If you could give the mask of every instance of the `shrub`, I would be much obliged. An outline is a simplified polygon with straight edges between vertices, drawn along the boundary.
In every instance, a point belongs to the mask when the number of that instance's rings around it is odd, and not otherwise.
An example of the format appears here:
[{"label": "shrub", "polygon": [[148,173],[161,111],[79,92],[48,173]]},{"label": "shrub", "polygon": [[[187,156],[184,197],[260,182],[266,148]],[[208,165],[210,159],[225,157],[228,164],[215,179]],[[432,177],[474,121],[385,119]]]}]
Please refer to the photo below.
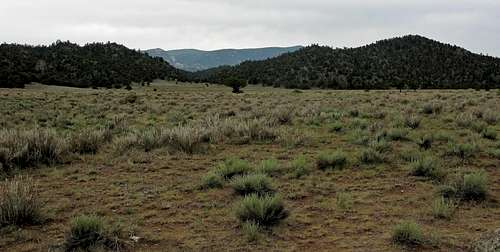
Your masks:
[{"label": "shrub", "polygon": [[218,188],[222,188],[224,183],[224,179],[218,174],[214,172],[211,172],[206,175],[202,177],[201,189],[207,189]]},{"label": "shrub", "polygon": [[424,241],[424,239],[420,226],[414,222],[410,221],[407,222],[403,222],[395,226],[392,233],[392,241],[397,244],[411,246],[421,245]]},{"label": "shrub", "polygon": [[465,128],[470,128],[472,125],[476,120],[472,114],[464,113],[466,114],[459,114],[456,119],[456,123],[458,127]]},{"label": "shrub", "polygon": [[346,192],[340,192],[336,193],[336,203],[337,209],[339,209],[343,211],[346,211],[351,209],[353,205],[353,199],[351,194]]},{"label": "shrub", "polygon": [[225,180],[230,179],[235,176],[237,175],[241,175],[249,173],[251,170],[251,168],[248,162],[244,160],[232,158],[226,160],[221,164],[217,167],[216,173],[223,177]]},{"label": "shrub", "polygon": [[322,170],[331,169],[337,169],[345,167],[347,164],[347,158],[346,154],[340,151],[335,151],[337,152],[323,152],[318,155],[316,163],[318,168]]},{"label": "shrub", "polygon": [[358,129],[354,131],[353,131],[350,136],[349,139],[350,142],[354,144],[361,145],[366,145],[369,143],[370,139],[370,138],[366,132]]},{"label": "shrub", "polygon": [[329,128],[329,131],[332,132],[341,132],[343,128],[343,127],[342,123],[338,122],[334,122],[336,123],[331,124]]},{"label": "shrub", "polygon": [[454,212],[455,208],[454,202],[450,200],[443,197],[441,197],[435,200],[434,200],[431,206],[432,208],[432,214],[435,218],[440,219],[450,219]]},{"label": "shrub", "polygon": [[388,131],[387,132],[387,137],[389,140],[396,141],[406,140],[409,138],[407,137],[409,132],[405,129],[401,128],[393,128]]},{"label": "shrub", "polygon": [[242,230],[246,237],[249,242],[250,240],[250,242],[258,240],[260,235],[260,226],[256,223],[252,221],[247,221],[242,224]]},{"label": "shrub", "polygon": [[60,137],[52,130],[35,129],[33,130],[26,131],[4,130],[0,131],[0,144],[3,148],[2,152],[3,166],[7,168],[25,168],[35,166],[42,164],[49,165],[61,162],[64,155],[67,149],[66,141]]},{"label": "shrub", "polygon": [[367,164],[375,164],[384,162],[384,158],[382,154],[370,148],[367,148],[362,151],[359,157],[360,162]]},{"label": "shrub", "polygon": [[370,142],[369,147],[375,150],[380,153],[384,153],[390,151],[392,148],[391,144],[384,139],[383,138],[381,139]]},{"label": "shrub", "polygon": [[416,150],[404,150],[400,152],[400,156],[402,160],[409,162],[415,162],[421,159],[422,157],[422,153]]},{"label": "shrub", "polygon": [[414,115],[410,115],[410,116],[405,117],[404,123],[406,127],[413,129],[417,129],[420,126],[421,122],[421,118],[418,118],[420,117]]},{"label": "shrub", "polygon": [[439,166],[437,162],[434,158],[430,157],[425,157],[413,162],[411,165],[411,174],[414,176],[419,176],[428,178],[439,181],[443,179],[446,175],[444,171]]},{"label": "shrub", "polygon": [[303,155],[296,158],[291,162],[290,167],[292,171],[292,175],[296,178],[299,178],[305,175],[309,174],[310,171],[309,167],[308,162],[305,156],[304,157]]},{"label": "shrub", "polygon": [[168,140],[169,146],[176,150],[181,151],[185,153],[192,154],[202,151],[202,145],[204,141],[205,136],[203,130],[197,127],[176,127],[168,131]]},{"label": "shrub", "polygon": [[231,181],[231,185],[235,192],[241,195],[256,194],[260,195],[264,195],[270,193],[274,191],[271,180],[267,175],[263,174],[250,174],[236,177]]},{"label": "shrub", "polygon": [[485,110],[483,114],[483,120],[487,123],[491,125],[496,125],[498,121],[498,115],[495,111],[489,110]]},{"label": "shrub", "polygon": [[279,170],[279,164],[278,160],[274,159],[267,159],[269,160],[265,160],[261,161],[260,165],[256,168],[256,173],[260,173],[268,175],[272,175],[278,172]]},{"label": "shrub", "polygon": [[430,102],[432,103],[428,103],[424,104],[423,108],[422,109],[422,113],[427,114],[438,114],[442,111],[442,107],[443,108],[441,104],[434,102]]},{"label": "shrub", "polygon": [[448,184],[441,187],[440,190],[441,195],[446,198],[452,198],[452,197],[460,199],[467,201],[482,201],[487,198],[488,188],[488,178],[486,172],[474,172],[469,174],[462,174],[457,176]]},{"label": "shrub", "polygon": [[458,189],[459,194],[460,194],[462,199],[467,200],[473,200],[480,201],[485,199],[487,195],[488,189],[488,178],[486,172],[477,172],[473,173],[464,175],[463,179],[463,183],[459,184]]},{"label": "shrub", "polygon": [[26,225],[37,224],[41,223],[43,219],[42,204],[36,191],[36,185],[32,179],[28,177],[17,177],[10,181],[6,181],[2,184],[0,184],[0,227],[7,225],[19,225],[17,226]]},{"label": "shrub", "polygon": [[125,243],[122,238],[123,236],[121,226],[107,226],[107,225],[102,218],[92,215],[83,215],[75,218],[71,221],[71,226],[64,245],[66,251],[91,251],[110,250],[119,251],[125,249]]},{"label": "shrub", "polygon": [[497,131],[495,129],[491,128],[488,128],[484,130],[481,133],[482,137],[486,139],[492,140],[496,140],[497,138]]},{"label": "shrub", "polygon": [[277,224],[284,219],[288,217],[289,213],[285,208],[282,200],[280,196],[275,195],[271,195],[259,196],[255,194],[251,194],[253,195],[246,196],[239,202],[236,204],[235,213],[238,219],[242,222],[246,222],[250,221],[258,225],[263,226],[271,226]]},{"label": "shrub", "polygon": [[431,135],[423,135],[419,137],[416,140],[417,145],[422,149],[427,150],[431,148],[432,146],[433,140],[434,142],[434,137]]},{"label": "shrub", "polygon": [[83,154],[95,154],[98,150],[103,144],[108,142],[112,140],[112,135],[110,130],[100,129],[102,130],[87,129],[77,134],[73,135],[70,141],[70,148],[72,152]]},{"label": "shrub", "polygon": [[473,157],[478,151],[479,153],[479,147],[474,143],[464,143],[460,144],[454,143],[449,143],[448,146],[448,152],[447,150],[448,155],[456,156],[464,160]]}]

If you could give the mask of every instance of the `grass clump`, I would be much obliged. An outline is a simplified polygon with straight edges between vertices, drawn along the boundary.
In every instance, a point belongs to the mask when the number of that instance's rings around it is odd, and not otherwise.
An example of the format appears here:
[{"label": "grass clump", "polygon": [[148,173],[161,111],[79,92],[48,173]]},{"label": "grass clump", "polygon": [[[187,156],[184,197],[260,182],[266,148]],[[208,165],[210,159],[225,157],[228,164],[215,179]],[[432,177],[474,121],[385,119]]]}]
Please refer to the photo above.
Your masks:
[{"label": "grass clump", "polygon": [[347,155],[344,153],[340,151],[335,151],[337,152],[325,152],[321,153],[318,155],[316,163],[318,168],[322,170],[331,169],[340,169],[346,166],[347,164]]},{"label": "grass clump", "polygon": [[424,157],[412,162],[411,167],[411,175],[416,176],[424,177],[438,181],[441,181],[446,175],[446,173],[440,167],[438,163],[434,158],[430,157]]},{"label": "grass clump", "polygon": [[336,122],[332,123],[329,127],[329,132],[341,132],[343,130],[343,126],[342,123],[338,122]]},{"label": "grass clump", "polygon": [[18,177],[1,184],[0,185],[0,227],[8,225],[14,225],[19,226],[37,224],[41,223],[43,220],[43,213],[42,211],[43,205],[39,199],[36,189],[36,183],[29,177]]},{"label": "grass clump", "polygon": [[279,164],[278,160],[274,159],[267,159],[269,160],[265,160],[261,161],[260,165],[256,168],[256,173],[260,173],[265,174],[270,176],[277,173],[279,170]]},{"label": "grass clump", "polygon": [[361,153],[359,157],[359,161],[362,163],[367,164],[374,164],[383,163],[384,161],[384,156],[379,152],[371,148],[365,148]]},{"label": "grass clump", "polygon": [[0,131],[0,146],[2,146],[1,155],[3,160],[0,160],[5,170],[15,168],[19,168],[21,169],[36,166],[42,164],[49,165],[61,162],[63,157],[67,150],[67,146],[66,141],[54,132],[56,131],[40,129],[34,129],[28,131],[6,130]]},{"label": "grass clump", "polygon": [[336,195],[336,208],[342,211],[347,211],[353,208],[353,198],[351,194],[347,192],[338,192]]},{"label": "grass clump", "polygon": [[289,212],[285,209],[284,204],[280,196],[274,195],[270,195],[260,196],[256,194],[246,196],[236,204],[235,212],[236,216],[240,221],[244,223],[249,221],[254,223],[260,226],[268,227],[277,224],[289,216]]},{"label": "grass clump", "polygon": [[452,156],[456,156],[464,160],[470,158],[474,156],[479,152],[479,148],[477,144],[475,143],[452,143],[452,142],[448,144],[448,147],[447,154]]},{"label": "grass clump", "polygon": [[260,236],[260,232],[261,230],[260,226],[256,223],[252,221],[246,221],[248,222],[244,222],[241,227],[244,234],[249,242],[252,242],[258,240]]},{"label": "grass clump", "polygon": [[122,234],[121,228],[118,226],[108,227],[101,217],[90,215],[83,215],[72,219],[70,229],[65,242],[65,251],[93,251],[101,249],[102,250],[115,250],[115,251],[123,249],[125,245],[121,238]]},{"label": "grass clump", "polygon": [[407,221],[399,224],[395,226],[392,232],[392,241],[397,244],[401,245],[410,246],[415,246],[423,244],[424,240],[423,234],[421,229],[419,225],[412,221]]},{"label": "grass clump", "polygon": [[268,194],[274,191],[271,180],[267,175],[263,174],[250,174],[246,175],[240,176],[234,178],[231,182],[231,186],[237,194],[244,195],[254,194],[263,195]]},{"label": "grass clump", "polygon": [[427,150],[431,148],[434,141],[434,137],[432,135],[426,134],[427,135],[422,135],[417,138],[415,142],[421,149]]},{"label": "grass clump", "polygon": [[252,170],[249,163],[247,161],[239,159],[233,158],[231,158],[226,160],[221,164],[217,167],[216,173],[226,180],[230,179],[237,175],[241,175],[249,173]]},{"label": "grass clump", "polygon": [[209,172],[208,174],[202,177],[201,189],[205,189],[222,188],[224,184],[224,180],[221,175],[220,175],[215,172]]},{"label": "grass clump", "polygon": [[440,103],[435,102],[431,102],[423,105],[422,109],[422,113],[427,114],[438,114],[442,111],[443,107]]},{"label": "grass clump", "polygon": [[465,174],[460,174],[453,179],[450,183],[441,187],[440,190],[441,195],[446,198],[455,198],[466,201],[475,201],[479,202],[485,200],[487,196],[489,187],[488,184],[488,177],[486,172],[482,171]]},{"label": "grass clump", "polygon": [[100,129],[102,130],[88,129],[77,134],[73,135],[70,141],[71,151],[81,154],[96,154],[100,147],[104,144],[112,140],[112,135],[110,130]]},{"label": "grass clump", "polygon": [[405,117],[404,121],[404,125],[409,128],[414,129],[416,129],[420,127],[421,122],[421,118],[415,115],[411,115],[406,117]]},{"label": "grass clump", "polygon": [[486,139],[492,140],[496,140],[497,138],[497,131],[495,129],[491,128],[487,128],[481,132],[482,137]]},{"label": "grass clump", "polygon": [[451,219],[455,209],[455,206],[453,201],[445,198],[443,197],[437,198],[439,199],[434,200],[431,206],[432,210],[432,215],[437,219]]},{"label": "grass clump", "polygon": [[407,140],[408,138],[408,130],[401,128],[393,128],[387,131],[387,138],[390,140],[394,141],[398,141]]},{"label": "grass clump", "polygon": [[299,178],[306,175],[310,173],[310,170],[308,162],[305,156],[301,155],[293,160],[290,164],[290,168],[292,173],[292,176],[296,178]]}]

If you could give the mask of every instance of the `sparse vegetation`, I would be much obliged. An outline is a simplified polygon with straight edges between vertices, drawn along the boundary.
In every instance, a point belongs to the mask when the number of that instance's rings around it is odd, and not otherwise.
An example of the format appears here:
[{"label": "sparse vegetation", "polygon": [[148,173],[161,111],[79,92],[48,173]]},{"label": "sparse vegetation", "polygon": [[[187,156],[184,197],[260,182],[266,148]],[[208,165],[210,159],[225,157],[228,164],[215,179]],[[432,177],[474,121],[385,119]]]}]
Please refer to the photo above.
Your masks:
[{"label": "sparse vegetation", "polygon": [[401,245],[412,246],[422,245],[424,241],[423,233],[419,225],[414,222],[410,221],[406,221],[399,224],[395,226],[392,232],[392,240],[393,242]]},{"label": "sparse vegetation", "polygon": [[233,158],[231,158],[226,160],[217,167],[216,173],[223,177],[223,178],[227,180],[232,178],[237,175],[241,175],[249,173],[252,170],[250,165],[247,161],[239,159]]},{"label": "sparse vegetation", "polygon": [[69,232],[65,242],[65,251],[79,251],[107,250],[118,251],[124,249],[125,243],[121,239],[121,230],[117,227],[111,227],[106,224],[102,218],[92,215],[83,215],[77,217],[72,220]]},{"label": "sparse vegetation", "polygon": [[437,198],[439,199],[434,200],[431,206],[432,208],[432,214],[434,218],[441,219],[450,219],[452,216],[455,210],[455,204],[453,200],[447,199],[443,197]]},{"label": "sparse vegetation", "polygon": [[8,225],[15,225],[20,226],[37,224],[41,223],[44,219],[43,204],[40,199],[37,190],[36,185],[33,179],[29,177],[16,177],[9,181],[7,181],[0,185],[0,227]]},{"label": "sparse vegetation", "polygon": [[331,169],[341,169],[347,165],[347,155],[341,151],[336,151],[334,152],[323,152],[318,155],[316,163],[318,168],[322,170]]},{"label": "sparse vegetation", "polygon": [[250,174],[236,177],[231,181],[231,185],[235,192],[241,195],[247,195],[252,194],[263,195],[268,194],[274,191],[271,180],[267,175],[263,174]]},{"label": "sparse vegetation", "polygon": [[259,196],[254,194],[252,195],[246,196],[236,204],[235,213],[237,217],[240,221],[244,223],[250,221],[258,225],[263,226],[269,226],[276,225],[284,219],[288,217],[289,213],[285,208],[284,204],[280,196],[276,195],[271,195]]},{"label": "sparse vegetation", "polygon": [[421,158],[412,162],[411,167],[411,174],[414,176],[419,176],[424,177],[438,181],[440,181],[446,176],[445,172],[434,158],[427,156],[425,156]]}]

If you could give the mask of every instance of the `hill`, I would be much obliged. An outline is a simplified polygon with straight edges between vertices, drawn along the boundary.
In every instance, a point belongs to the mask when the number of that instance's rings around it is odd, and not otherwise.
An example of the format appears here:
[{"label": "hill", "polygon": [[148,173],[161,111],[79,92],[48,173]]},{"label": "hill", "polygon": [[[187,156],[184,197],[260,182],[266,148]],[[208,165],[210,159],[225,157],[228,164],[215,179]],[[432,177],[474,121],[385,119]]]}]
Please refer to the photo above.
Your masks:
[{"label": "hill", "polygon": [[302,46],[295,46],[293,47],[274,47],[250,49],[227,49],[212,51],[205,51],[193,49],[186,49],[165,51],[161,49],[155,49],[147,50],[146,53],[155,57],[161,57],[175,67],[184,70],[193,72],[196,71],[204,70],[225,65],[236,65],[248,60],[263,60],[279,56],[285,53],[296,51],[302,48]]},{"label": "hill", "polygon": [[95,43],[82,46],[68,42],[59,41],[49,46],[33,46],[13,44],[0,44],[0,87],[22,87],[31,82],[37,82],[50,85],[59,85],[79,87],[116,87],[129,86],[132,82],[143,83],[148,83],[155,79],[180,78],[184,74],[159,58],[154,58],[137,51],[129,49],[122,45],[114,43]]},{"label": "hill", "polygon": [[245,80],[250,84],[260,84],[272,86],[281,86],[289,88],[310,88],[314,87],[340,89],[385,89],[393,87],[404,88],[486,88],[498,86],[500,82],[500,59],[473,53],[462,48],[415,35],[384,40],[368,45],[356,48],[335,49],[324,46],[312,45],[295,52],[285,54],[275,58],[262,61],[248,61],[233,67],[220,67],[193,74],[193,80],[217,83],[223,83],[226,78],[235,77]]}]

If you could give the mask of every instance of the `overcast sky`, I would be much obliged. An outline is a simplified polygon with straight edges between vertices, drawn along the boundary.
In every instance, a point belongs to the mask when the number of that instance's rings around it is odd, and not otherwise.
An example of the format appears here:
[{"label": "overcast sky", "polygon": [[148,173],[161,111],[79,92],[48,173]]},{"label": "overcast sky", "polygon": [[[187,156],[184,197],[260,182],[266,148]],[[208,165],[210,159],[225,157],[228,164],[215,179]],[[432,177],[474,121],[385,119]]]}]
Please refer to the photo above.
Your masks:
[{"label": "overcast sky", "polygon": [[48,44],[58,39],[67,40],[81,44],[97,41],[114,41],[136,49],[162,48],[166,49],[189,48],[209,49],[275,46],[308,45],[314,43],[336,47],[351,47],[373,42],[377,40],[408,34],[419,34],[445,42],[462,46],[473,51],[491,55],[500,56],[500,0],[303,0],[101,0],[0,0],[0,42],[38,44]]}]

